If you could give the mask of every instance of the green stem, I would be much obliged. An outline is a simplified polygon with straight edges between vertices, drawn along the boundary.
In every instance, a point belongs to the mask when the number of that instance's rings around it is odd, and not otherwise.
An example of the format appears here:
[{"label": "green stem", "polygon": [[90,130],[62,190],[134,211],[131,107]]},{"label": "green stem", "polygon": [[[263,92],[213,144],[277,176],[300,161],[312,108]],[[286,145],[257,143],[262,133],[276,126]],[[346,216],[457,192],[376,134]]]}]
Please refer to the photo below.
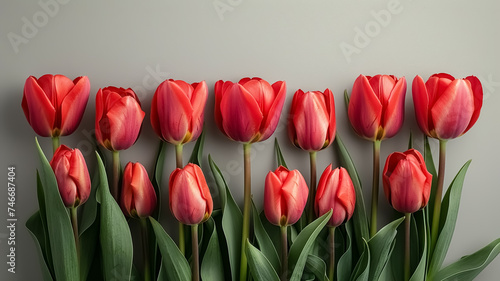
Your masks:
[{"label": "green stem", "polygon": [[192,240],[191,238],[192,244],[192,281],[199,281],[200,270],[199,267],[199,260],[198,239],[198,224],[196,224],[191,226],[191,232]]},{"label": "green stem", "polygon": [[52,141],[53,153],[55,153],[55,152],[60,145],[60,137],[58,136],[54,136],[56,137],[52,137]]},{"label": "green stem", "polygon": [[330,281],[334,281],[335,263],[335,227],[329,227],[329,252],[330,256],[329,267],[328,276]]},{"label": "green stem", "polygon": [[287,280],[288,270],[288,250],[287,231],[287,227],[286,225],[284,226],[280,226],[282,252],[281,250],[281,270],[280,279],[281,281],[285,281]]},{"label": "green stem", "polygon": [[78,260],[80,260],[80,254],[79,237],[78,224],[78,220],[77,207],[71,207],[70,210],[71,220],[74,237],[77,255]]},{"label": "green stem", "polygon": [[119,190],[120,172],[120,158],[119,151],[113,151],[112,154],[112,194],[117,203],[118,201],[119,203],[120,194]]},{"label": "green stem", "polygon": [[251,162],[250,157],[251,147],[251,143],[243,143],[244,157],[244,198],[243,221],[242,232],[241,249],[240,272],[240,281],[246,281],[247,277],[247,258],[245,252],[245,246],[246,242],[249,237],[250,227],[251,205]]},{"label": "green stem", "polygon": [[441,209],[441,205],[443,189],[444,179],[445,173],[446,151],[446,146],[447,140],[439,140],[440,147],[439,152],[439,158],[438,179],[437,186],[436,190],[432,222],[431,233],[431,257],[438,238],[439,233],[439,229]]},{"label": "green stem", "polygon": [[143,250],[144,272],[144,281],[148,281],[152,280],[151,275],[151,267],[149,259],[149,235],[148,231],[147,218],[141,218],[140,221],[141,225],[142,243]]},{"label": "green stem", "polygon": [[306,206],[307,206],[307,222],[308,224],[314,221],[315,216],[314,211],[314,204],[316,193],[316,160],[317,151],[313,151],[309,153],[310,157],[310,182],[309,193]]},{"label": "green stem", "polygon": [[411,213],[406,213],[405,216],[405,244],[404,265],[404,280],[407,281],[410,279],[410,237],[411,217]]},{"label": "green stem", "polygon": [[370,236],[372,237],[376,234],[377,230],[377,217],[378,207],[379,185],[380,161],[380,151],[381,141],[376,139],[373,143],[373,173],[372,190],[371,213]]},{"label": "green stem", "polygon": [[[182,254],[185,254],[185,225],[180,222],[179,221],[178,226],[179,232],[178,230],[179,237],[178,241],[179,245],[179,248]],[[183,144],[177,144],[176,146],[175,144],[176,163],[176,167],[182,169],[183,167]]]}]

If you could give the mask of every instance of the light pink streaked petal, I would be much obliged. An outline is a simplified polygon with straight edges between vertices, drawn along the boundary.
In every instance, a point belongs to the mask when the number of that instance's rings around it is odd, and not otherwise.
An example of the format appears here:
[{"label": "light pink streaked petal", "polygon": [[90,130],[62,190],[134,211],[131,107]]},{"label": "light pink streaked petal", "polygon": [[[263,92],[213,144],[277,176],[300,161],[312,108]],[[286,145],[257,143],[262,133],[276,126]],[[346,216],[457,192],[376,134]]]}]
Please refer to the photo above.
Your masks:
[{"label": "light pink streaked petal", "polygon": [[274,132],[279,122],[279,120],[286,97],[286,85],[285,81],[278,81],[273,84],[272,87],[275,93],[275,99],[271,107],[268,112],[264,113],[265,115],[260,129],[261,133],[261,137],[258,141],[263,141],[269,138]]},{"label": "light pink streaked petal", "polygon": [[112,108],[107,113],[105,118],[109,121],[109,136],[113,150],[123,150],[128,148],[134,144],[138,137],[145,114],[136,100],[131,97],[125,97],[116,102]]},{"label": "light pink streaked petal", "polygon": [[88,101],[90,89],[90,83],[87,77],[83,76],[74,80],[77,81],[74,86],[63,99],[60,106],[61,115],[62,117],[60,127],[61,131],[61,135],[68,135],[74,132],[80,123]]},{"label": "light pink streaked petal", "polygon": [[300,104],[296,110],[292,120],[297,134],[297,144],[303,149],[307,151],[318,151],[323,148],[329,128],[329,114],[328,114],[324,98],[322,94],[318,92],[307,92],[303,97]]},{"label": "light pink streaked petal", "polygon": [[192,139],[193,141],[197,139],[201,133],[203,129],[204,117],[205,106],[207,101],[208,95],[208,89],[207,85],[205,81],[200,81],[202,82],[196,84],[191,100],[192,107],[193,109],[193,113],[191,121],[191,126],[190,130],[192,134]]},{"label": "light pink streaked petal", "polygon": [[348,108],[348,116],[353,128],[359,136],[372,140],[376,139],[382,116],[382,106],[378,98],[371,87],[366,76],[360,75],[354,83]]},{"label": "light pink streaked petal", "polygon": [[281,211],[282,208],[281,203],[281,188],[282,184],[280,180],[275,173],[269,172],[266,177],[265,181],[264,196],[264,210],[267,220],[271,223],[275,225],[279,225],[282,214]]},{"label": "light pink streaked petal", "polygon": [[390,90],[390,97],[387,102],[382,122],[385,132],[385,138],[390,138],[394,136],[401,128],[403,124],[404,120],[405,112],[405,99],[407,87],[405,77],[401,77],[397,82],[392,90]]}]

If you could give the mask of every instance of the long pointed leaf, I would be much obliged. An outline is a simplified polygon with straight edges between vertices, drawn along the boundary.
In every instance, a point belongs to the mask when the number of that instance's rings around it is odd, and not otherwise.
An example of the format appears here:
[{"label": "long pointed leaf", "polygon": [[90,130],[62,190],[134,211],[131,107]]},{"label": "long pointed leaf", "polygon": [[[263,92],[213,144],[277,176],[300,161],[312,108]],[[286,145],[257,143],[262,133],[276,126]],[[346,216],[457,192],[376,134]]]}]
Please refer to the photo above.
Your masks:
[{"label": "long pointed leaf", "polygon": [[269,261],[262,252],[255,247],[247,240],[246,243],[246,253],[248,261],[250,272],[253,278],[257,281],[279,281],[280,279],[278,275]]},{"label": "long pointed leaf", "polygon": [[271,239],[265,230],[260,218],[259,214],[252,199],[253,220],[254,230],[256,239],[259,245],[259,247],[262,252],[266,257],[272,265],[276,272],[279,272],[280,268],[280,262],[278,254],[276,249]]},{"label": "long pointed leaf", "polygon": [[344,253],[340,257],[337,267],[337,281],[348,281],[352,273],[352,263],[353,265],[352,256],[353,256],[352,251],[352,232],[351,227],[352,221],[348,221],[344,226],[346,230],[345,241],[345,245],[346,249]]},{"label": "long pointed leaf", "polygon": [[350,281],[368,281],[370,269],[370,250],[366,241],[366,240],[363,239],[363,243],[364,247],[361,255],[355,267],[351,276]]},{"label": "long pointed leaf", "polygon": [[42,277],[44,281],[54,281],[44,256],[44,250],[42,246],[43,241],[45,240],[45,236],[42,223],[42,220],[38,211],[30,217],[26,223],[26,226],[32,236],[34,240],[37,251],[39,258],[40,266],[42,273]]},{"label": "long pointed leaf", "polygon": [[325,263],[322,259],[317,256],[313,255],[310,254],[307,259],[306,264],[306,268],[316,277],[315,280],[322,281],[329,281],[327,274],[326,276],[327,267]]},{"label": "long pointed leaf", "polygon": [[274,145],[276,157],[277,159],[277,167],[282,166],[286,168],[288,168],[286,164],[285,160],[282,154],[281,149],[278,141],[276,137],[275,140],[275,145]]},{"label": "long pointed leaf", "polygon": [[206,251],[203,257],[201,267],[201,280],[224,280],[224,270],[221,252],[218,238],[218,234],[214,219],[212,217],[204,223],[204,227],[208,232],[209,236],[210,236]]},{"label": "long pointed leaf", "polygon": [[203,150],[205,138],[205,130],[202,130],[202,132],[196,142],[189,160],[190,163],[193,163],[199,166],[201,166],[202,162]]}]

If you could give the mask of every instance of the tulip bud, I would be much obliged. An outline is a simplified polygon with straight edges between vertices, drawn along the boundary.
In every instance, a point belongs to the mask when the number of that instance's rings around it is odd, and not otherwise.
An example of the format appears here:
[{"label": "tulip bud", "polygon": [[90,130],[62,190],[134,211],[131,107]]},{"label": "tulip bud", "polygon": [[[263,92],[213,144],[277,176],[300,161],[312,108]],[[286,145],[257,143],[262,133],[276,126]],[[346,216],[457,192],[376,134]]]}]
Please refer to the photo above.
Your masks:
[{"label": "tulip bud", "polygon": [[55,152],[51,161],[50,164],[54,172],[58,186],[59,191],[63,202],[66,207],[76,207],[85,203],[90,195],[91,185],[90,178],[85,160],[79,149],[72,149],[62,144]]},{"label": "tulip bud", "polygon": [[398,79],[394,76],[390,75],[377,75],[373,77],[360,75],[354,83],[348,107],[348,117],[353,128],[358,135],[372,141],[390,138],[396,134],[402,126],[404,118],[404,111],[406,88],[406,81],[404,77]]},{"label": "tulip bud", "polygon": [[197,139],[201,133],[203,128],[204,114],[204,109],[208,95],[208,89],[205,80],[199,83],[189,84],[183,81],[170,79],[163,82],[157,88],[152,100],[151,113],[151,123],[154,130],[159,137],[163,140],[173,144],[183,144]]},{"label": "tulip bud", "polygon": [[131,88],[127,89],[112,87],[106,87],[98,91],[96,98],[96,118],[95,122],[96,136],[97,141],[104,147],[111,151],[117,151],[127,149],[135,143],[139,135],[145,114],[136,95]]},{"label": "tulip bud", "polygon": [[169,181],[169,198],[170,208],[173,214],[179,222],[189,225],[199,224],[207,220],[211,215],[213,208],[213,201],[206,180],[200,167],[197,165],[190,163],[182,169],[178,168],[171,173]]},{"label": "tulip bud", "polygon": [[354,187],[351,179],[346,169],[341,167],[332,170],[332,165],[330,164],[324,171],[320,178],[315,200],[315,211],[317,216],[319,217],[332,210],[332,215],[327,225],[332,227],[336,227],[349,220],[352,216],[354,211],[356,198]]},{"label": "tulip bud", "polygon": [[418,75],[413,79],[412,90],[416,118],[419,126],[423,133],[430,137],[443,140],[456,138],[462,135],[470,129],[478,119],[482,105],[483,97],[483,92],[481,83],[477,77],[473,76],[469,76],[463,79],[455,79],[453,76],[443,73],[432,75],[425,84],[422,78]]},{"label": "tulip bud", "polygon": [[267,176],[265,182],[264,205],[264,209],[265,215],[269,222],[278,226],[286,226],[296,223],[302,214],[306,204],[309,191],[306,183],[303,177],[298,170],[289,171],[286,167],[281,166],[273,172],[271,170]]},{"label": "tulip bud", "polygon": [[90,85],[88,78],[86,76],[78,77],[72,81],[64,75],[53,75],[47,74],[42,76],[38,79],[32,76],[27,79],[25,83],[22,101],[22,107],[25,115],[28,122],[37,134],[44,137],[57,137],[72,134],[80,123],[89,97]]},{"label": "tulip bud", "polygon": [[421,209],[427,205],[429,199],[432,181],[432,175],[428,172],[422,155],[416,149],[411,149],[404,152],[394,152],[388,156],[383,172],[383,184],[386,197],[393,208],[402,213],[413,213]]},{"label": "tulip bud", "polygon": [[327,147],[332,143],[335,137],[336,128],[334,100],[333,94],[328,88],[323,92],[318,91],[308,92],[304,93],[300,88],[294,95],[290,113],[290,119],[288,126],[289,137],[294,145],[306,151],[318,151]]},{"label": "tulip bud", "polygon": [[218,127],[227,137],[235,141],[246,143],[251,143],[265,140],[271,136],[276,129],[285,99],[286,95],[286,85],[284,81],[279,81],[271,85],[266,81],[259,78],[243,78],[237,83],[219,80],[215,85],[215,120]]},{"label": "tulip bud", "polygon": [[156,207],[157,199],[155,191],[144,166],[139,163],[135,163],[129,162],[125,167],[123,172],[122,187],[120,199],[120,205],[124,214],[130,217],[139,218],[145,218],[151,216]]}]

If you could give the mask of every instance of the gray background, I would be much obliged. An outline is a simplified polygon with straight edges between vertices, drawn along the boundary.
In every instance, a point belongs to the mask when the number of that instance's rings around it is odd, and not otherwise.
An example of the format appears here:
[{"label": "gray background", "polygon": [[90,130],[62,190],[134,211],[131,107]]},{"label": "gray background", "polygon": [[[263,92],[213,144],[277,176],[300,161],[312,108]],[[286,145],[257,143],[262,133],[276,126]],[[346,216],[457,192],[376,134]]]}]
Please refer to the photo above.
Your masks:
[{"label": "gray background", "polygon": [[[238,202],[242,203],[242,159],[241,146],[226,139],[215,127],[213,119],[213,84],[220,79],[235,81],[247,76],[259,76],[271,82],[284,79],[288,85],[287,98],[279,127],[271,140],[253,146],[253,194],[260,209],[265,173],[274,168],[273,137],[279,139],[289,166],[301,170],[306,180],[309,176],[308,154],[292,146],[288,140],[285,123],[293,93],[300,88],[306,91],[330,89],[335,93],[338,130],[357,164],[365,189],[369,190],[371,175],[371,143],[357,137],[349,126],[343,101],[343,90],[349,89],[358,75],[392,74],[406,77],[408,82],[405,125],[398,135],[382,144],[382,162],[392,151],[405,149],[410,130],[414,132],[416,148],[422,148],[422,136],[416,125],[411,98],[411,82],[417,73],[426,79],[433,73],[447,72],[457,77],[476,75],[482,80],[484,91],[484,105],[478,123],[465,135],[449,142],[446,186],[466,160],[473,159],[464,186],[459,216],[446,264],[478,249],[500,236],[499,167],[500,151],[496,149],[500,135],[498,130],[500,79],[498,51],[500,47],[498,36],[500,3],[496,1],[393,1],[260,1],[240,0],[176,1],[39,1],[2,1],[0,12],[0,67],[1,157],[4,187],[0,191],[0,223],[6,225],[6,199],[7,166],[15,165],[17,174],[17,274],[6,273],[6,227],[0,225],[0,275],[2,280],[39,280],[38,260],[32,240],[23,224],[38,207],[36,202],[34,133],[26,121],[20,106],[24,82],[29,75],[40,76],[47,73],[60,73],[72,78],[86,74],[91,82],[90,100],[81,125],[72,136],[63,138],[62,142],[83,151],[91,168],[95,163],[89,135],[93,131],[95,94],[99,88],[111,85],[132,88],[138,93],[147,114],[141,135],[135,146],[122,153],[122,163],[139,160],[151,171],[158,140],[151,128],[149,118],[150,102],[156,86],[167,78],[181,79],[190,82],[206,80],[210,89],[206,112],[207,138],[205,152],[212,155],[225,175]],[[497,280],[500,273],[500,262],[497,258],[476,280]],[[318,174],[335,159],[333,148],[318,153]],[[389,221],[390,209],[381,195],[382,222]],[[169,147],[166,175],[174,168],[173,147]],[[50,139],[40,139],[43,149],[51,153]],[[351,45],[352,54],[346,54],[340,47]],[[8,39],[14,37],[21,40],[15,45]],[[173,224],[167,220],[163,222],[168,230]],[[189,154],[193,144],[188,144],[184,150]],[[436,151],[438,142],[432,141],[431,146]]]}]

